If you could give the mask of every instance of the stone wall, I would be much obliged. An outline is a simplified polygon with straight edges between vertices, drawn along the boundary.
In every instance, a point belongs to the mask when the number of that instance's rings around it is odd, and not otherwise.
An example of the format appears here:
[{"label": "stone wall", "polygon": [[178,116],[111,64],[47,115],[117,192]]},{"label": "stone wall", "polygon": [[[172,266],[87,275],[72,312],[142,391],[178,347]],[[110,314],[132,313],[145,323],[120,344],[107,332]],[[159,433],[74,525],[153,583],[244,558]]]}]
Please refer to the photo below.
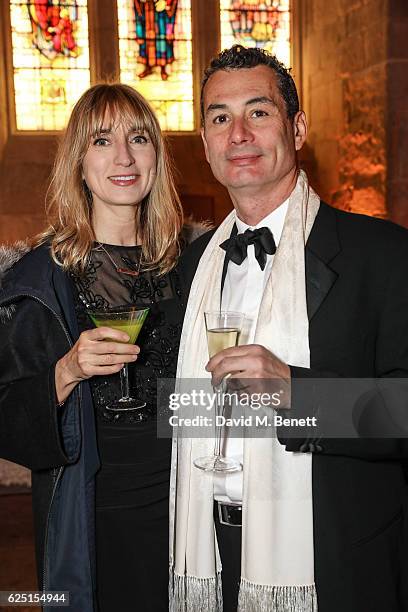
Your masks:
[{"label": "stone wall", "polygon": [[408,0],[390,0],[389,8],[390,17],[388,25],[387,96],[388,127],[387,133],[388,169],[387,194],[387,200],[391,218],[397,222],[408,227],[408,89]]},{"label": "stone wall", "polygon": [[388,2],[380,0],[309,0],[302,4],[302,71],[303,96],[310,126],[309,142],[316,160],[320,192],[324,198],[338,207],[348,210],[381,216],[387,216],[386,194],[387,166],[386,135],[387,77],[387,40]]}]

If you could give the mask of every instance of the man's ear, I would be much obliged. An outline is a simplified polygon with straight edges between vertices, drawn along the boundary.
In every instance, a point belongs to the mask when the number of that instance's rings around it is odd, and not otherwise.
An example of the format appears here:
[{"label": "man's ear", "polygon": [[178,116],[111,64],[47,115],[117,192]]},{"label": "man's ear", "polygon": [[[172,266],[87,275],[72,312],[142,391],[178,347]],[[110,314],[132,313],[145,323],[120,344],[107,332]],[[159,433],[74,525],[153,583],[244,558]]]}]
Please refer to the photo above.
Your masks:
[{"label": "man's ear", "polygon": [[209,160],[208,147],[207,142],[205,136],[205,131],[203,126],[200,131],[202,140],[203,142],[205,152],[205,156],[208,163],[210,163]]},{"label": "man's ear", "polygon": [[295,116],[293,122],[294,139],[295,143],[295,148],[298,152],[302,148],[307,136],[308,129],[306,117],[304,111],[298,111]]}]

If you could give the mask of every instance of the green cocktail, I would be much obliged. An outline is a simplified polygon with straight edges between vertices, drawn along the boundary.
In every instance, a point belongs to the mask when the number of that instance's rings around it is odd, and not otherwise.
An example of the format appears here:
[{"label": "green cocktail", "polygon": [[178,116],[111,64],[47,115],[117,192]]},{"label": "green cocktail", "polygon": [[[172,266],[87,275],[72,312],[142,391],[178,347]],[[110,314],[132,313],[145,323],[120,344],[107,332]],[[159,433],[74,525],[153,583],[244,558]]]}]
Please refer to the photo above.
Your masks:
[{"label": "green cocktail", "polygon": [[[88,314],[96,327],[106,327],[124,332],[129,335],[129,339],[128,344],[134,344],[136,341],[149,311],[149,308],[126,307],[125,309],[119,309],[100,311],[88,311]],[[106,407],[108,410],[117,411],[126,411],[139,409],[144,407],[147,404],[130,396],[128,368],[128,364],[126,362],[120,372],[120,377],[122,397],[113,404]]]},{"label": "green cocktail", "polygon": [[[101,327],[103,326],[115,329],[124,332],[128,334],[130,338],[128,342],[130,344],[134,344],[136,341],[145,320],[130,321],[126,319],[124,320],[109,318],[104,319],[104,318],[100,316],[100,313],[96,314],[91,314],[89,315],[96,327]],[[146,309],[146,315],[148,310]]]}]

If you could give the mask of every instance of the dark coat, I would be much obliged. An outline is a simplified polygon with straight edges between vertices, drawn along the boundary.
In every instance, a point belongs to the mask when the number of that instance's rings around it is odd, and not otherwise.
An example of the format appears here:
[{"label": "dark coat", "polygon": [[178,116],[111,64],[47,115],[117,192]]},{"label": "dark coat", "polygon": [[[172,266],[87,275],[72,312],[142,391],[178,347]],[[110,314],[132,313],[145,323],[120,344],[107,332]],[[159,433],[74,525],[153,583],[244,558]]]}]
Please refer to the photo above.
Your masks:
[{"label": "dark coat", "polygon": [[[312,472],[313,482],[315,571],[319,612],[395,612],[408,611],[408,529],[407,486],[404,476],[404,463],[408,455],[407,440],[401,437],[408,433],[408,409],[396,419],[389,419],[400,436],[377,439],[299,438],[298,434],[285,430],[278,437],[288,451],[313,452]],[[291,367],[292,387],[296,389],[295,380],[327,377],[362,378],[389,377],[406,378],[408,374],[408,231],[391,223],[339,211],[322,203],[306,246],[305,255],[307,303],[309,323],[310,369]],[[198,261],[213,233],[209,232],[194,242],[184,254],[181,264],[187,286],[191,284]],[[381,431],[383,414],[379,410],[377,431]],[[328,402],[319,408],[324,412],[333,409]],[[298,399],[292,394],[293,406],[296,413]]]},{"label": "dark coat", "polygon": [[[39,589],[70,591],[70,606],[64,609],[74,612],[90,612],[94,611],[95,591],[93,507],[94,476],[99,466],[91,395],[88,382],[81,383],[71,395],[63,407],[57,408],[54,377],[55,364],[70,348],[78,337],[78,332],[69,277],[51,260],[47,247],[40,247],[22,257],[1,280],[0,289],[0,456],[32,469],[32,491]],[[3,250],[1,265],[3,273],[18,256],[15,252]]]}]

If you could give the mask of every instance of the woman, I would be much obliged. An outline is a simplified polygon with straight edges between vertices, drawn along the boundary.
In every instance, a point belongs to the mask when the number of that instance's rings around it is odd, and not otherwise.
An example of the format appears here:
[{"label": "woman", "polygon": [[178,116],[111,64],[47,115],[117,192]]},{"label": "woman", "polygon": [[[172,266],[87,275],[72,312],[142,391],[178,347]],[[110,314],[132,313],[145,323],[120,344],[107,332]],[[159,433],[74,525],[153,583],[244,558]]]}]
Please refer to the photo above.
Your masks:
[{"label": "woman", "polygon": [[[30,252],[4,251],[2,267],[0,346],[0,456],[33,469],[33,502],[40,589],[70,592],[69,610],[112,612],[138,609],[161,612],[168,609],[168,497],[170,440],[156,438],[156,378],[174,376],[182,317],[181,292],[175,265],[179,250],[182,211],[174,186],[165,144],[155,115],[144,99],[129,86],[100,84],[88,90],[75,105],[59,150],[51,182],[50,223]],[[94,327],[86,311],[132,306],[149,307],[149,313],[136,345],[127,344],[128,336],[121,331]],[[120,393],[119,372],[124,364],[130,364],[131,390],[147,405],[139,410],[117,411],[110,409]]]}]

